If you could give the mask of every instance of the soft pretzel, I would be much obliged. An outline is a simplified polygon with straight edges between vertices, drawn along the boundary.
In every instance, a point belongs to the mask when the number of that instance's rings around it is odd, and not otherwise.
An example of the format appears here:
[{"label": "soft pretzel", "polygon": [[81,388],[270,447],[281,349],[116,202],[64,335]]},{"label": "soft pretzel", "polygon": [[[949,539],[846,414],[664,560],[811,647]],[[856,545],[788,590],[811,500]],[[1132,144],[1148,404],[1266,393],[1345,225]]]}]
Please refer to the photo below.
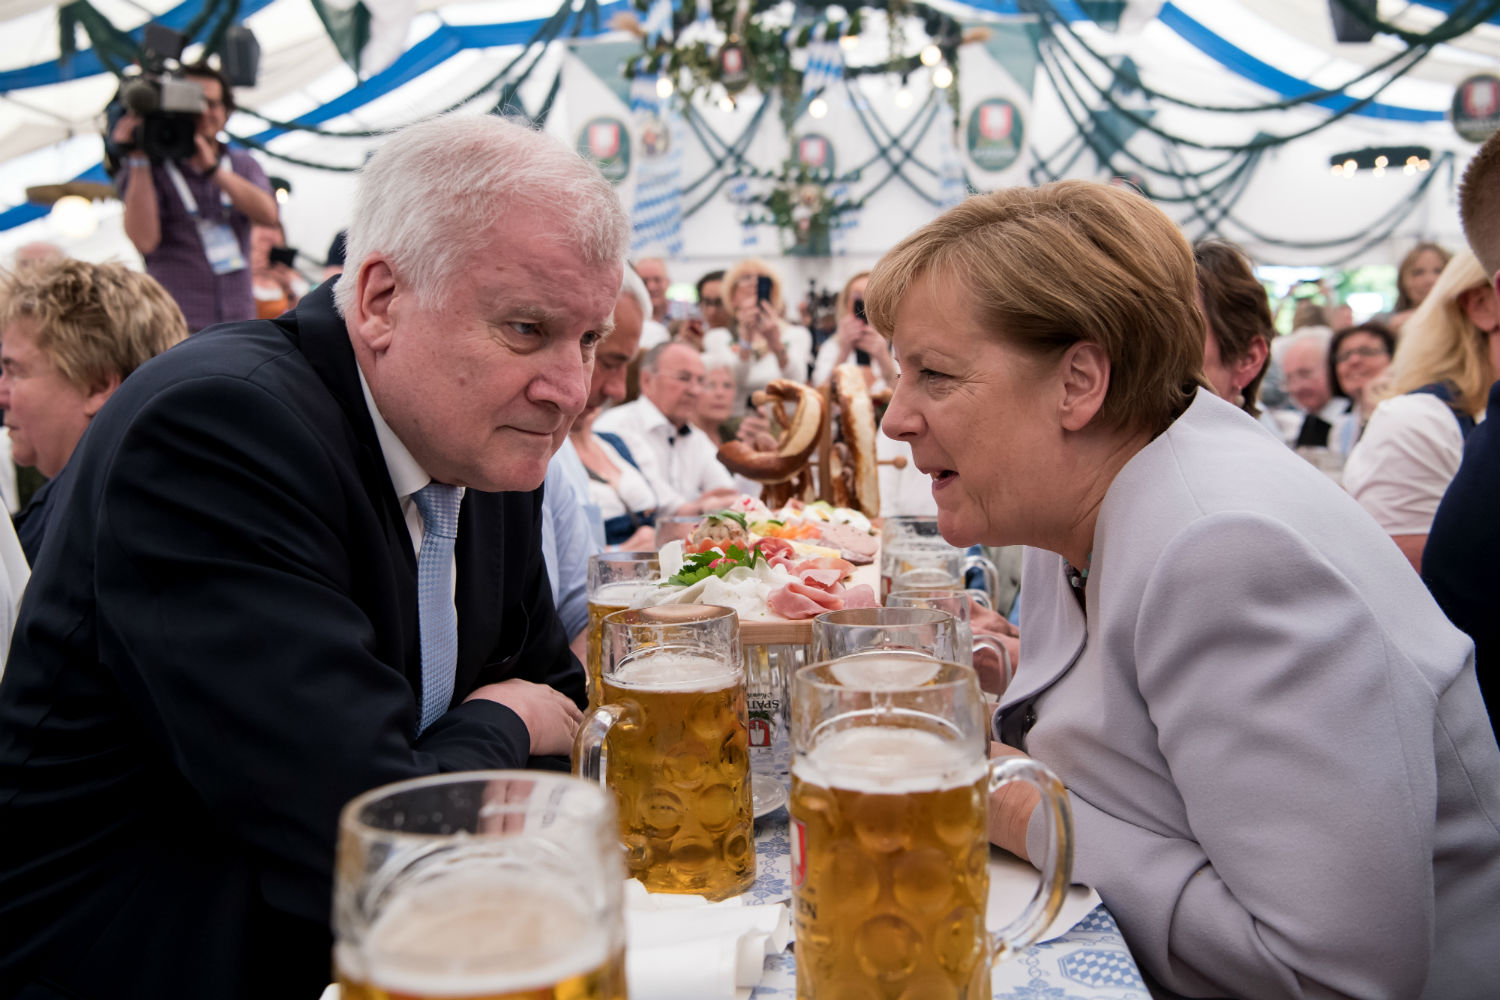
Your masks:
[{"label": "soft pretzel", "polygon": [[838,423],[836,434],[838,440],[831,458],[834,501],[836,506],[849,506],[860,510],[871,518],[880,514],[880,497],[874,408],[863,373],[856,364],[836,367],[832,379]]},{"label": "soft pretzel", "polygon": [[758,407],[770,403],[776,406],[780,415],[785,417],[785,403],[795,402],[794,412],[782,421],[782,429],[774,451],[759,451],[738,440],[727,442],[718,449],[718,459],[731,471],[763,483],[780,483],[790,479],[805,466],[818,441],[824,421],[823,399],[817,391],[794,381],[779,378],[752,396],[752,403]]}]

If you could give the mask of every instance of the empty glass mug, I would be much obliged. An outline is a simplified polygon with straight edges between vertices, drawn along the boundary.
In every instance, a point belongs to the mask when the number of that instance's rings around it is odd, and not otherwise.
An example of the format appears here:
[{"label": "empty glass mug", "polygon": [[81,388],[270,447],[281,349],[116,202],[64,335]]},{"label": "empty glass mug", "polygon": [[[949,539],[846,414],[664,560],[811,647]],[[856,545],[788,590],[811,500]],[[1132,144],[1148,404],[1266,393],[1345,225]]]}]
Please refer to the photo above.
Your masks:
[{"label": "empty glass mug", "polygon": [[823,613],[814,618],[812,626],[812,660],[827,660],[871,650],[904,650],[918,652],[942,660],[957,660],[958,630],[954,616],[944,611],[927,608],[882,607],[850,609]]},{"label": "empty glass mug", "polygon": [[[954,617],[957,631],[954,660],[972,667],[974,655],[982,648],[989,648],[995,652],[1001,664],[1002,674],[996,695],[1002,693],[1012,677],[1014,670],[1009,654],[998,638],[987,634],[975,635],[972,630],[970,599],[978,600],[982,595],[970,590],[942,589],[895,591],[887,599],[888,607],[926,608],[948,612]],[[978,601],[982,606],[989,607],[985,601]]]},{"label": "empty glass mug", "polygon": [[495,997],[576,997],[591,1000],[622,1000],[626,996],[621,865],[614,805],[599,786],[568,776],[531,771],[481,771],[430,776],[377,788],[351,801],[341,813],[335,879],[335,963],[343,1000],[369,1000]]},{"label": "empty glass mug", "polygon": [[661,581],[657,554],[653,552],[609,552],[590,555],[587,567],[588,622],[586,671],[590,708],[599,703],[602,621],[606,615],[629,608],[658,587]]},{"label": "empty glass mug", "polygon": [[939,534],[936,516],[893,516],[885,519],[882,527],[880,589],[879,597],[883,605],[892,590],[950,588],[963,588],[969,570],[980,569],[984,580],[984,589],[992,607],[999,587],[999,575],[995,564],[985,556],[969,554],[964,550],[951,545]]},{"label": "empty glass mug", "polygon": [[[985,704],[972,668],[900,652],[872,653],[799,670],[793,682],[792,729],[794,756],[790,805],[798,997],[808,1000],[847,996],[989,998],[991,965],[1036,941],[1060,909],[1071,874],[1071,821],[1065,791],[1050,769],[1022,756],[988,760]],[[987,807],[990,794],[1009,781],[1026,781],[1042,793],[1046,848],[1039,887],[1020,917],[994,934],[987,933],[988,864]]]},{"label": "empty glass mug", "polygon": [[583,777],[604,783],[615,793],[627,870],[650,891],[700,894],[717,901],[747,890],[755,879],[755,863],[746,686],[734,610],[705,605],[664,605],[614,613],[604,618],[601,704],[586,717],[575,741],[574,768]]}]

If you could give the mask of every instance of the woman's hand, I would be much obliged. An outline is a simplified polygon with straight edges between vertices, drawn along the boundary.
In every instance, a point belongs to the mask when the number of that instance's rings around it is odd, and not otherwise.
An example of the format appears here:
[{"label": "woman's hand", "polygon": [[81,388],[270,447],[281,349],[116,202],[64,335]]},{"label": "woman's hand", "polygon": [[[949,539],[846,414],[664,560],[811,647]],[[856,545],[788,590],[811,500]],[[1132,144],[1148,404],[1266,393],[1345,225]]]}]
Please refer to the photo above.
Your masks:
[{"label": "woman's hand", "polygon": [[[1024,860],[1030,860],[1026,845],[1026,836],[1030,819],[1040,801],[1040,794],[1032,785],[1020,781],[1013,781],[1003,786],[990,796],[988,806],[989,835],[991,842]],[[992,742],[990,746],[990,758],[1028,756],[1002,743]]]},{"label": "woman's hand", "polygon": [[1002,615],[981,605],[970,599],[970,615],[971,625],[974,632],[1004,637],[1019,638],[1019,630]]},{"label": "woman's hand", "polygon": [[627,539],[618,546],[618,551],[635,552],[654,551],[656,547],[654,528],[649,525],[643,525],[635,530]]}]

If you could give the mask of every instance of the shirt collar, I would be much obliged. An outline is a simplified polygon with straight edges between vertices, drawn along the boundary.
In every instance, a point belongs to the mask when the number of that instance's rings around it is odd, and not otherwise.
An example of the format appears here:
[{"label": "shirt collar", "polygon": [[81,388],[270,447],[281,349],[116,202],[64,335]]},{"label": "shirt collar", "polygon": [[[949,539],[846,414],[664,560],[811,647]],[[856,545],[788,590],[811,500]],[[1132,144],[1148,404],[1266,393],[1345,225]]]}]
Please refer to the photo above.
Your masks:
[{"label": "shirt collar", "polygon": [[383,455],[393,488],[398,498],[403,500],[433,481],[431,476],[421,467],[380,414],[362,371],[356,366],[362,391]]},{"label": "shirt collar", "polygon": [[643,431],[654,433],[664,431],[667,442],[671,445],[675,440],[687,437],[691,433],[692,425],[687,425],[686,429],[675,426],[645,395],[638,397],[643,418],[641,425]]}]

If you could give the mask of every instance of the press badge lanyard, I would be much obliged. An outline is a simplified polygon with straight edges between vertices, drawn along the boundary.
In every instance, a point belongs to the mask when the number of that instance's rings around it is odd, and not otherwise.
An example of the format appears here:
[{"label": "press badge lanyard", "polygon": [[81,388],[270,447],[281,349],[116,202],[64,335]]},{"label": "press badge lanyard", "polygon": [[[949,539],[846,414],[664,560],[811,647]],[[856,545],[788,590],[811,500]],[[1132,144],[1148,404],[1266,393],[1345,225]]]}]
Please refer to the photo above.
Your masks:
[{"label": "press badge lanyard", "polygon": [[[238,240],[228,222],[212,222],[201,217],[196,200],[174,162],[168,161],[165,168],[190,216],[194,219],[206,257],[215,275],[222,275],[245,269],[246,265]],[[231,202],[227,194],[221,192],[222,205],[227,209],[231,207]]]}]

